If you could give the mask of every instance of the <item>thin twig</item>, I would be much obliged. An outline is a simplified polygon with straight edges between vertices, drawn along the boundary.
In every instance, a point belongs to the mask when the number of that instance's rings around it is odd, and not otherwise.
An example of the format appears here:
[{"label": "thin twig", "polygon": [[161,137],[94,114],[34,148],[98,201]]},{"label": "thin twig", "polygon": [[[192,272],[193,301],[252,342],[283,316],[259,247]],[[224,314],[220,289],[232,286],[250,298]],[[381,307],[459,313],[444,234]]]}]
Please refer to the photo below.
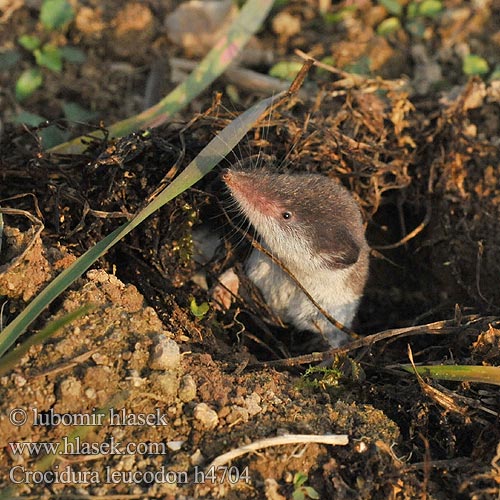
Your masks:
[{"label": "thin twig", "polygon": [[[232,65],[224,72],[224,77],[229,82],[244,90],[248,90],[258,94],[269,95],[273,93],[277,93],[288,89],[289,84],[280,79],[238,66]],[[199,63],[195,61],[179,58],[173,58],[169,61],[173,70],[178,70],[184,72],[191,72]],[[311,97],[307,90],[301,89],[298,95],[303,99]]]},{"label": "thin twig", "polygon": [[0,208],[0,213],[11,215],[20,215],[25,217],[30,220],[33,224],[38,226],[31,240],[20,254],[9,262],[7,270],[11,269],[21,261],[25,257],[28,252],[34,245],[38,239],[44,228],[44,225],[42,221],[30,213],[24,210],[9,208],[5,208]]},{"label": "thin twig", "polygon": [[423,231],[425,227],[429,224],[431,217],[432,210],[430,201],[428,201],[426,205],[426,213],[424,218],[420,224],[414,229],[409,233],[397,242],[392,244],[374,246],[373,248],[377,250],[385,250],[394,249],[399,247],[405,244],[416,236]]},{"label": "thin twig", "polygon": [[211,462],[207,469],[216,468],[221,466],[245,454],[269,447],[305,443],[303,444],[316,443],[332,445],[347,445],[349,440],[347,435],[315,435],[293,434],[286,435],[262,439],[235,449],[223,454],[219,456]]},{"label": "thin twig", "polygon": [[395,329],[391,329],[361,338],[343,346],[322,352],[318,352],[287,359],[256,363],[250,366],[252,368],[287,367],[321,362],[332,358],[333,356],[346,354],[351,351],[364,347],[368,347],[382,340],[398,336],[403,337],[413,335],[427,334],[440,335],[456,333],[466,328],[471,328],[474,324],[478,327],[492,323],[499,322],[500,318],[495,316],[481,317],[474,315],[461,318],[468,323],[458,324],[456,319],[440,321],[428,324]]}]

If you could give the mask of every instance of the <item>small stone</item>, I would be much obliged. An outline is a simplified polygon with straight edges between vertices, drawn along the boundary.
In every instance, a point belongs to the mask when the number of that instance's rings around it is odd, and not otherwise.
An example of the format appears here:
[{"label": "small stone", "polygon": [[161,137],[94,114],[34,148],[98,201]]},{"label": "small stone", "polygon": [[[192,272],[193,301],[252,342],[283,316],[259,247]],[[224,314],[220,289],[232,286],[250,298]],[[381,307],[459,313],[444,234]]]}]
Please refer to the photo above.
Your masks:
[{"label": "small stone", "polygon": [[226,422],[229,424],[233,424],[237,422],[243,421],[244,422],[248,422],[249,418],[249,414],[247,410],[245,408],[238,406],[234,405],[236,406],[233,406],[230,413],[226,418]]},{"label": "small stone", "polygon": [[190,456],[190,459],[191,465],[196,466],[202,465],[205,461],[205,458],[201,452],[199,448]]},{"label": "small stone", "polygon": [[180,385],[178,393],[178,396],[181,401],[186,403],[193,400],[196,396],[197,387],[196,383],[191,375],[187,374],[181,378]]},{"label": "small stone", "polygon": [[261,401],[261,397],[256,393],[255,392],[250,395],[244,399],[244,406],[248,412],[250,416],[254,416],[261,412],[262,412],[262,407],[260,405]]},{"label": "small stone", "polygon": [[301,32],[301,22],[299,18],[294,16],[289,13],[285,11],[282,11],[273,18],[272,25],[273,31],[280,36],[281,39],[287,40],[291,37]]},{"label": "small stone", "polygon": [[152,373],[150,377],[150,381],[157,391],[161,393],[162,398],[174,402],[179,386],[179,380],[176,372],[167,371],[162,373]]},{"label": "small stone", "polygon": [[182,47],[188,56],[203,56],[227,31],[232,21],[237,14],[238,10],[235,4],[229,0],[190,0],[182,3],[171,13],[165,18],[165,27],[168,38],[174,43]]},{"label": "small stone", "polygon": [[70,376],[61,382],[60,387],[60,393],[61,399],[72,398],[70,399],[81,397],[82,389],[82,385],[80,381],[74,377]]},{"label": "small stone", "polygon": [[26,378],[19,374],[14,374],[12,378],[13,378],[14,385],[17,387],[23,387],[27,382]]},{"label": "small stone", "polygon": [[120,461],[122,471],[131,471],[136,464],[136,457],[133,455],[129,455],[127,456],[123,456]]},{"label": "small stone", "polygon": [[92,400],[96,398],[96,392],[94,388],[92,387],[88,387],[90,388],[85,389],[85,396],[90,400]]},{"label": "small stone", "polygon": [[158,336],[149,360],[149,367],[153,370],[178,370],[180,363],[180,359],[181,359],[179,346],[175,341],[164,336]]},{"label": "small stone", "polygon": [[96,352],[91,357],[96,364],[99,365],[109,365],[109,359],[107,355]]},{"label": "small stone", "polygon": [[219,410],[218,414],[219,418],[225,418],[231,412],[231,408],[229,406],[225,406]]},{"label": "small stone", "polygon": [[174,441],[167,441],[167,446],[170,450],[175,451],[179,451],[184,443],[186,441],[180,440],[176,440]]},{"label": "small stone", "polygon": [[217,413],[206,404],[204,403],[200,403],[195,406],[193,414],[195,419],[199,421],[205,429],[210,430],[214,428],[218,425],[219,419]]}]

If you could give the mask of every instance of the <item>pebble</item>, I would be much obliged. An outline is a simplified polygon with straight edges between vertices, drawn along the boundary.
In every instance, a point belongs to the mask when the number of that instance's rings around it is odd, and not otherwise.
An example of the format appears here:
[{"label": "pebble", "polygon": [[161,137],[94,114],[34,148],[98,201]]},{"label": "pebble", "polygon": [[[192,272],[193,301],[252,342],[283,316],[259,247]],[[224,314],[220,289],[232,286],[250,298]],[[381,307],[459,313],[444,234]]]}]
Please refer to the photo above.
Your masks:
[{"label": "pebble", "polygon": [[200,403],[195,406],[193,414],[195,419],[199,421],[205,429],[210,430],[214,428],[218,425],[219,419],[217,413],[212,409],[205,403]]},{"label": "pebble", "polygon": [[82,385],[80,381],[73,376],[69,376],[61,382],[59,390],[60,392],[61,399],[70,398],[77,398],[81,397],[82,391]]},{"label": "pebble", "polygon": [[173,402],[175,399],[179,386],[179,382],[178,377],[176,372],[168,371],[159,373],[157,372],[151,374],[149,378],[150,381],[161,394],[163,399]]},{"label": "pebble", "polygon": [[149,367],[153,370],[178,370],[181,358],[179,346],[175,341],[164,336],[158,336],[149,360]]},{"label": "pebble", "polygon": [[244,400],[244,405],[250,416],[254,416],[261,412],[262,412],[262,408],[260,404],[262,400],[260,396],[256,393],[254,391],[251,395],[247,396]]},{"label": "pebble", "polygon": [[178,393],[178,396],[181,401],[186,403],[192,401],[196,397],[196,393],[197,389],[196,383],[191,375],[187,374],[181,378],[180,385]]}]

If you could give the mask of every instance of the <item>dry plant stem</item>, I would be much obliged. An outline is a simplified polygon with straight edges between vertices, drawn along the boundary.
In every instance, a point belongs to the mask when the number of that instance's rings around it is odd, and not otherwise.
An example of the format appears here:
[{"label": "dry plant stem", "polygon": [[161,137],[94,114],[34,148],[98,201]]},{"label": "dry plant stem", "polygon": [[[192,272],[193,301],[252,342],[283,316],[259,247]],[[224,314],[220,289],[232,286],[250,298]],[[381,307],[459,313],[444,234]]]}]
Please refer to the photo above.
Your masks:
[{"label": "dry plant stem", "polygon": [[399,247],[405,244],[416,236],[423,231],[425,227],[429,224],[431,217],[432,210],[430,200],[426,204],[426,213],[423,220],[418,226],[396,243],[385,245],[374,246],[373,248],[377,250],[385,250],[394,249]]},{"label": "dry plant stem", "polygon": [[399,336],[400,337],[425,334],[438,335],[457,333],[466,328],[472,327],[481,328],[491,323],[500,321],[500,318],[495,316],[481,317],[475,315],[463,317],[462,320],[467,322],[463,324],[457,324],[456,319],[440,321],[428,324],[387,330],[361,338],[341,347],[283,360],[278,360],[252,364],[251,368],[286,367],[321,362],[331,358],[337,355],[344,355],[351,351],[361,348],[370,346],[383,340]]},{"label": "dry plant stem", "polygon": [[218,457],[211,462],[207,469],[216,468],[221,466],[245,454],[263,449],[268,447],[295,444],[301,444],[316,443],[332,445],[348,445],[348,435],[322,435],[288,434],[286,435],[262,439],[230,451]]},{"label": "dry plant stem", "polygon": [[[451,397],[453,397],[457,404],[460,409],[467,407],[472,410],[478,410],[494,417],[497,419],[500,417],[500,413],[489,408],[480,403],[479,400],[472,398],[466,397],[455,392],[441,387],[442,392],[448,391]],[[475,421],[483,425],[487,425],[486,421],[478,416],[477,412],[475,411],[474,416]]]},{"label": "dry plant stem", "polygon": [[426,383],[416,369],[414,362],[413,355],[410,345],[408,345],[408,356],[416,377],[423,392],[431,399],[446,410],[465,416],[468,410],[457,403],[453,397],[440,391],[429,384]]},{"label": "dry plant stem", "polygon": [[332,95],[345,95],[348,89],[364,86],[363,92],[371,93],[375,91],[379,88],[396,89],[404,87],[408,82],[403,78],[392,80],[385,80],[379,77],[373,78],[343,71],[333,66],[321,62],[315,59],[311,56],[298,49],[296,49],[294,53],[303,59],[313,61],[313,65],[335,74],[339,75],[343,78],[333,84],[341,90],[332,93]]},{"label": "dry plant stem", "polygon": [[33,375],[32,378],[37,379],[41,377],[53,376],[66,370],[73,368],[79,364],[83,363],[85,361],[98,351],[98,348],[95,348],[75,357],[68,361],[58,366]]},{"label": "dry plant stem", "polygon": [[33,246],[44,229],[44,225],[41,220],[34,216],[30,213],[26,211],[18,209],[4,208],[0,208],[0,213],[8,215],[19,215],[24,216],[31,221],[33,225],[37,225],[38,227],[31,240],[21,254],[16,257],[8,264],[9,268],[13,267],[24,258],[27,253]]},{"label": "dry plant stem", "polygon": [[[35,212],[36,212],[36,216],[40,219],[43,219],[43,215],[40,209],[37,197],[32,193],[22,193],[16,195],[10,196],[6,198],[0,199],[0,204],[4,203],[8,201],[24,198],[30,198],[33,200]],[[4,178],[8,178],[8,174],[4,176]]]},{"label": "dry plant stem", "polygon": [[482,300],[489,304],[491,302],[487,300],[487,299],[482,293],[480,284],[481,270],[481,264],[484,251],[484,245],[482,241],[478,241],[478,249],[476,263],[476,286],[478,294]]},{"label": "dry plant stem", "polygon": [[314,60],[308,58],[305,62],[286,92],[282,97],[266,109],[266,111],[261,115],[261,120],[268,115],[272,115],[274,110],[290,99],[293,95],[298,95],[301,87],[310,69],[314,64]]},{"label": "dry plant stem", "polygon": [[[224,76],[228,81],[241,89],[267,95],[274,92],[280,92],[288,89],[288,83],[273,77],[268,76],[249,69],[236,66],[231,66],[225,71]],[[182,71],[191,72],[198,64],[198,62],[181,58],[172,58],[170,61],[172,68]],[[301,88],[298,94],[300,98],[309,98],[308,92]]]},{"label": "dry plant stem", "polygon": [[[353,73],[346,72],[335,67],[321,62],[315,59],[311,56],[305,53],[301,49],[296,49],[294,53],[303,59],[308,60],[313,60],[314,66],[318,67],[327,71],[338,75],[343,78],[342,82],[342,86],[351,87],[357,85],[361,85],[366,82],[372,82],[375,80],[368,78],[370,77],[360,75]],[[343,94],[346,91],[342,91]]]},{"label": "dry plant stem", "polygon": [[[311,58],[314,62],[314,66],[321,68],[332,73],[337,74],[345,78],[353,75],[346,72],[327,64],[317,60],[311,56],[299,49],[295,49],[295,54],[305,60],[310,60]],[[355,75],[360,78],[367,79],[359,75]]]}]

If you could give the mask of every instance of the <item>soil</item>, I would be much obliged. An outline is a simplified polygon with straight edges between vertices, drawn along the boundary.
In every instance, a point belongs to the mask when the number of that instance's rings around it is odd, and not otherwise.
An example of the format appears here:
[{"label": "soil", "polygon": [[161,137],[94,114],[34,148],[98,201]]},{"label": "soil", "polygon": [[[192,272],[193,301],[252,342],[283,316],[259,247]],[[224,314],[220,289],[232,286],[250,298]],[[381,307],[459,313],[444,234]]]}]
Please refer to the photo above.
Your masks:
[{"label": "soil", "polygon": [[[410,4],[403,5],[400,28],[384,36],[378,30],[393,2],[279,2],[238,63],[265,74],[279,60],[297,60],[295,48],[336,66],[335,72],[313,67],[298,97],[292,97],[252,130],[229,159],[194,187],[161,209],[105,255],[49,307],[21,338],[21,342],[85,303],[94,308],[30,348],[12,367],[0,367],[0,498],[320,498],[325,499],[498,498],[500,494],[500,399],[495,384],[422,379],[400,367],[413,361],[418,364],[497,366],[500,362],[500,187],[499,176],[500,118],[500,80],[464,74],[462,61],[469,52],[483,57],[492,69],[500,65],[500,4],[444,1],[439,15],[409,17]],[[193,55],[193,45],[169,38],[164,18],[178,6],[172,1],[120,2],[74,1],[76,18],[63,33],[51,34],[54,43],[79,47],[87,56],[82,64],[66,64],[60,74],[43,68],[44,85],[20,105],[12,92],[20,72],[36,63],[27,51],[12,70],[0,72],[0,204],[3,215],[0,254],[0,328],[10,322],[53,278],[142,207],[159,186],[166,184],[237,114],[260,98],[236,78],[222,77],[170,122],[143,134],[89,141],[87,149],[79,155],[54,155],[42,150],[39,129],[13,123],[20,109],[43,116],[72,137],[141,112],[160,59],[167,64],[160,95],[175,87],[179,73],[174,61]],[[336,177],[353,192],[363,211],[372,248],[371,275],[354,329],[361,337],[405,327],[405,334],[354,343],[313,370],[293,357],[324,349],[320,340],[277,324],[241,270],[249,248],[224,215],[226,197],[217,173],[225,164],[255,162],[257,156],[283,170],[318,172]],[[0,52],[12,51],[20,34],[47,36],[38,20],[40,1],[0,1]],[[285,434],[318,436],[347,435],[347,445],[304,442],[262,448],[210,465],[228,451]],[[234,265],[241,282],[240,293],[228,310],[220,310],[212,299],[212,289],[221,274]],[[95,112],[94,124],[70,123],[61,118],[67,101]],[[18,449],[22,442],[55,444],[59,451]],[[206,260],[199,259],[199,234],[204,245],[217,247]]]}]

